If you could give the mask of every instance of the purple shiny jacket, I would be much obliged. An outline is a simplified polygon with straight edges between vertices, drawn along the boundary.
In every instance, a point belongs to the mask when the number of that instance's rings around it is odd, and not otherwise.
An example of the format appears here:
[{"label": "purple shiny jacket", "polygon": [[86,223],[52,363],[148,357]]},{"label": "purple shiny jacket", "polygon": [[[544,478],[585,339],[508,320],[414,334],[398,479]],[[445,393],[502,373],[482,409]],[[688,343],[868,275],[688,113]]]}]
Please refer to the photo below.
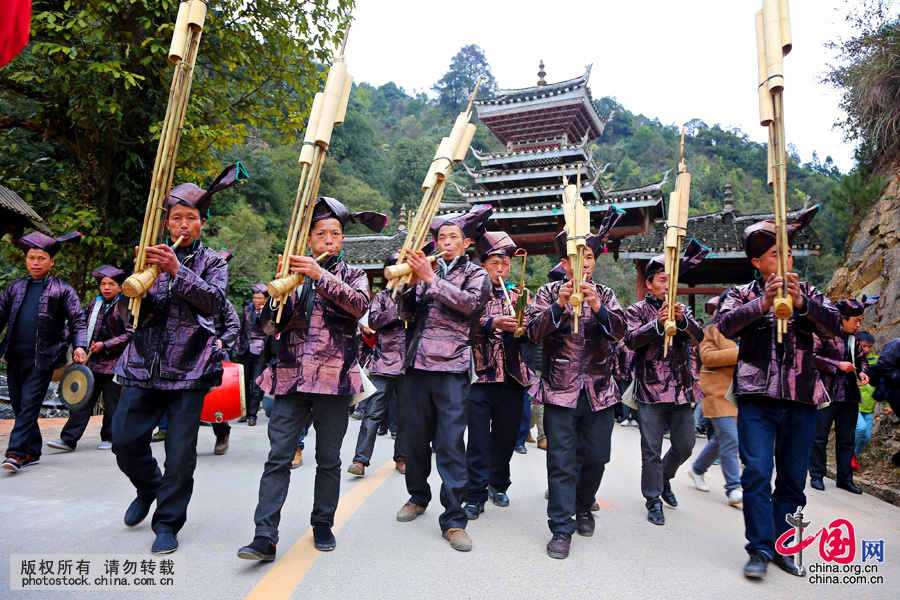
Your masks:
[{"label": "purple shiny jacket", "polygon": [[471,359],[471,348],[478,323],[478,314],[489,298],[491,284],[487,272],[482,268],[471,263],[467,255],[461,255],[443,279],[439,274],[431,285],[420,282],[413,288],[405,289],[398,299],[398,313],[400,318],[408,322],[413,331],[403,367],[438,372],[462,373],[470,371]]},{"label": "purple shiny jacket", "polygon": [[855,347],[855,358],[856,372],[846,373],[838,368],[839,363],[846,360],[846,353],[847,335],[843,333],[823,342],[816,337],[814,360],[824,387],[831,402],[837,402],[850,401],[858,404],[862,400],[857,381],[859,375],[869,370],[865,354],[857,340]]},{"label": "purple shiny jacket", "polygon": [[814,404],[817,373],[814,362],[814,339],[816,335],[824,339],[831,339],[841,331],[840,313],[833,303],[807,282],[800,282],[801,290],[806,300],[805,310],[795,310],[789,321],[782,345],[777,345],[776,320],[771,310],[763,315],[760,305],[765,292],[764,287],[758,280],[748,284],[731,288],[720,310],[716,324],[721,333],[728,338],[740,340],[738,361],[734,381],[734,394],[757,394],[770,397]]},{"label": "purple shiny jacket", "polygon": [[[277,396],[298,392],[335,395],[348,395],[362,392],[357,340],[358,320],[368,310],[370,302],[368,280],[364,271],[339,261],[324,272],[316,287],[312,310],[308,323],[299,305],[299,288],[286,302],[280,323],[275,322],[277,311],[271,309],[271,301],[266,303],[260,318],[262,329],[268,335],[280,334],[278,348],[278,360],[276,365],[267,367],[257,382],[264,391]],[[303,285],[309,285],[312,280],[307,280]]]},{"label": "purple shiny jacket", "polygon": [[553,306],[559,298],[559,289],[565,282],[557,281],[543,285],[526,312],[526,334],[536,343],[542,343],[542,377],[527,391],[537,402],[571,408],[575,408],[582,388],[586,391],[592,410],[597,411],[617,403],[617,387],[612,376],[614,367],[610,351],[610,342],[619,341],[626,332],[624,314],[613,290],[597,283],[598,296],[606,309],[605,313],[595,313],[587,304],[583,305],[577,334],[573,333],[572,326],[574,315],[571,303],[562,308],[558,322],[554,317]]},{"label": "purple shiny jacket", "polygon": [[[201,389],[220,385],[224,355],[217,346],[216,316],[226,309],[226,294],[228,279],[228,271],[225,260],[216,252],[198,243],[196,248],[177,248],[175,252],[181,264],[175,276],[163,273],[157,278],[152,289],[142,301],[138,326],[134,331],[131,344],[127,346],[115,367],[115,374],[122,384],[141,388],[165,390]],[[126,320],[131,320],[127,302],[118,302],[118,308]]]},{"label": "purple shiny jacket", "polygon": [[101,351],[92,353],[86,365],[92,372],[102,374],[113,374],[116,363],[133,336],[132,324],[123,320],[116,304],[122,302],[127,303],[129,299],[120,294],[113,302],[105,303],[102,296],[96,298],[89,303],[85,309],[85,320],[88,326],[95,306],[99,303],[101,307],[97,319],[92,338],[88,340],[88,347],[94,342],[102,342],[104,347]]},{"label": "purple shiny jacket", "polygon": [[[65,363],[70,337],[75,348],[81,347],[87,351],[86,328],[84,313],[75,290],[66,282],[50,274],[46,279],[41,296],[38,310],[37,343],[35,355],[35,367],[40,370],[50,370]],[[5,356],[20,307],[24,299],[30,277],[25,277],[12,282],[0,295],[0,331],[6,326],[6,334],[0,344],[0,357]]]},{"label": "purple shiny jacket", "polygon": [[376,332],[376,342],[370,369],[373,374],[385,376],[401,376],[406,354],[406,327],[404,322],[399,318],[397,306],[393,299],[391,290],[382,290],[376,294],[372,301],[369,313],[369,327]]},{"label": "purple shiny jacket", "polygon": [[633,373],[634,367],[634,352],[629,349],[623,342],[618,342],[615,346],[615,369],[614,374],[617,380],[631,382],[634,377]]},{"label": "purple shiny jacket", "polygon": [[216,315],[216,333],[218,338],[222,343],[224,349],[233,349],[240,333],[240,320],[232,303],[226,299],[225,303],[224,310]]},{"label": "purple shiny jacket", "polygon": [[[502,331],[491,326],[495,317],[510,316],[510,309],[500,288],[492,284],[490,297],[479,315],[479,326],[476,331],[474,349],[475,372],[478,378],[476,383],[505,383],[527,387],[534,383],[535,375],[523,359],[523,345],[528,341],[526,335],[516,338],[512,332]],[[515,289],[508,290],[510,301],[515,306],[520,293]]]},{"label": "purple shiny jacket", "polygon": [[630,306],[626,313],[628,332],[623,339],[626,346],[634,352],[634,400],[650,404],[663,403],[688,404],[701,399],[697,394],[700,390],[693,373],[693,356],[703,337],[702,328],[686,309],[683,323],[678,325],[679,332],[675,336],[672,345],[664,358],[664,333],[657,317],[662,301],[649,295],[643,300]]},{"label": "purple shiny jacket", "polygon": [[243,355],[247,353],[258,355],[262,354],[264,350],[267,336],[262,329],[259,317],[254,320],[255,310],[251,302],[244,306],[240,321],[240,332],[235,350],[238,355]]}]

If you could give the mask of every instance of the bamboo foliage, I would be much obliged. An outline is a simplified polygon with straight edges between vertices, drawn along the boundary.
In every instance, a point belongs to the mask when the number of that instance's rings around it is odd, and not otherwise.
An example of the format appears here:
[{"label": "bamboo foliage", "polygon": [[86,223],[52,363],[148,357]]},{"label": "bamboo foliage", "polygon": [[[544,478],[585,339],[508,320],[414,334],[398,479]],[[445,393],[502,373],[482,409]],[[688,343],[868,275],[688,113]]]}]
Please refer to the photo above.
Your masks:
[{"label": "bamboo foliage", "polygon": [[178,151],[188,105],[198,51],[208,6],[207,0],[182,0],[179,6],[168,59],[175,64],[166,115],[163,122],[151,180],[151,184],[135,266],[135,272],[123,285],[123,291],[130,299],[129,307],[133,313],[134,327],[138,324],[141,300],[152,287],[160,269],[154,265],[148,265],[146,249],[159,242],[162,237],[168,196],[171,190]]},{"label": "bamboo foliage", "polygon": [[787,329],[787,322],[793,313],[793,301],[787,290],[787,277],[789,266],[790,247],[788,241],[787,209],[786,205],[787,189],[786,142],[784,124],[783,92],[784,88],[783,59],[792,49],[789,18],[788,0],[764,0],[762,9],[755,14],[758,66],[760,111],[760,124],[766,126],[769,132],[768,159],[769,185],[773,187],[774,216],[778,257],[777,274],[783,282],[774,302],[773,311],[778,320],[777,340],[780,344]]}]

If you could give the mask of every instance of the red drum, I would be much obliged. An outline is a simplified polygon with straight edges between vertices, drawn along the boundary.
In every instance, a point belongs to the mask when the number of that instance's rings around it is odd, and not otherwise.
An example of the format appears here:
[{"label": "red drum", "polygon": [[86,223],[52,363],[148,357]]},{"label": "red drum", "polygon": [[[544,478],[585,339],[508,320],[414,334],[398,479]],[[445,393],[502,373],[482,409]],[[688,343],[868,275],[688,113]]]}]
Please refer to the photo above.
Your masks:
[{"label": "red drum", "polygon": [[222,384],[209,392],[205,397],[200,419],[202,422],[213,423],[225,422],[240,418],[246,414],[246,406],[243,365],[223,361],[224,372],[222,376]]}]

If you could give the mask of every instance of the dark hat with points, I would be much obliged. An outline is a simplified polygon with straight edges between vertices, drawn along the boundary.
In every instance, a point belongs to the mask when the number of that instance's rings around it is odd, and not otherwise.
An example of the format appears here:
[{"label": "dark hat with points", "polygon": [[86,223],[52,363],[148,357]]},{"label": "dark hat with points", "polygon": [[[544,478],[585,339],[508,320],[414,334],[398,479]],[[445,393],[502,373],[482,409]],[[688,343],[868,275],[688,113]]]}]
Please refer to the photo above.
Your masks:
[{"label": "dark hat with points", "polygon": [[175,187],[170,192],[167,205],[169,210],[177,204],[183,204],[197,209],[202,217],[207,218],[213,194],[233,186],[248,179],[248,175],[241,162],[237,162],[222,171],[206,191],[193,183],[185,183]]},{"label": "dark hat with points", "polygon": [[62,243],[74,242],[80,240],[83,235],[79,232],[74,232],[55,238],[46,235],[40,232],[33,232],[17,240],[17,245],[26,253],[32,249],[38,249],[46,251],[52,257],[60,248]]},{"label": "dark hat with points", "polygon": [[[681,259],[679,272],[682,275],[700,264],[705,257],[710,252],[709,248],[702,246],[697,240],[692,238]],[[665,271],[665,255],[658,255],[649,261],[645,268],[646,278],[652,281],[656,275]]]},{"label": "dark hat with points", "polygon": [[[774,220],[770,219],[756,223],[746,228],[743,234],[743,244],[746,255],[749,259],[758,258],[764,254],[776,244],[776,229]],[[787,235],[789,245],[793,245],[796,235],[809,225],[815,216],[822,208],[818,205],[814,205],[801,213],[788,227]]]},{"label": "dark hat with points", "polygon": [[255,294],[259,293],[261,294],[268,295],[268,289],[266,284],[262,282],[254,283],[250,288],[251,293]]},{"label": "dark hat with points", "polygon": [[108,277],[116,281],[120,285],[122,285],[127,276],[124,271],[116,267],[109,265],[104,265],[94,271],[90,274],[100,282],[104,278]]},{"label": "dark hat with points", "polygon": [[561,281],[565,278],[566,270],[562,264],[563,263],[559,263],[551,269],[548,273],[547,277],[549,282]]},{"label": "dark hat with points", "polygon": [[881,295],[877,295],[870,297],[863,293],[861,300],[851,299],[846,299],[837,303],[837,307],[843,317],[862,316],[866,308],[877,303]]},{"label": "dark hat with points", "polygon": [[345,205],[333,198],[327,197],[318,197],[314,209],[312,222],[333,218],[338,220],[343,231],[348,222],[360,224],[379,234],[385,228],[388,222],[388,216],[383,214],[370,211],[357,212],[351,213]]},{"label": "dark hat with points", "polygon": [[502,231],[493,231],[484,233],[476,242],[475,247],[475,253],[479,261],[483,262],[490,256],[499,255],[512,257],[515,253],[517,249],[516,245],[507,233]]},{"label": "dark hat with points", "polygon": [[488,204],[474,205],[468,212],[460,215],[454,215],[443,217],[437,217],[433,219],[430,229],[432,236],[437,239],[439,230],[445,225],[456,225],[461,229],[465,237],[476,240],[486,232],[485,225],[493,212],[492,206]]},{"label": "dark hat with points", "polygon": [[712,315],[719,307],[720,303],[720,296],[714,296],[708,300],[705,304],[705,310],[708,315]]}]

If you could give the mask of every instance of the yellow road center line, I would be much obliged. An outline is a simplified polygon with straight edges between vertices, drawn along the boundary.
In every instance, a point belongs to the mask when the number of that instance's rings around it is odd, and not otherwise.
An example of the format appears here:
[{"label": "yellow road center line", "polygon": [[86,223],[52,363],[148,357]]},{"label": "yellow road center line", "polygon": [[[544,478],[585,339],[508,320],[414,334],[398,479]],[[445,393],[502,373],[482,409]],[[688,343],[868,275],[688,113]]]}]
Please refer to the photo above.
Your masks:
[{"label": "yellow road center line", "polygon": [[[246,597],[246,600],[288,600],[321,554],[313,545],[312,527],[304,534],[284,556],[274,564],[270,570]],[[375,471],[368,475],[341,498],[335,516],[332,531],[336,534],[371,494],[386,481],[395,469],[394,460],[390,460]]]}]

